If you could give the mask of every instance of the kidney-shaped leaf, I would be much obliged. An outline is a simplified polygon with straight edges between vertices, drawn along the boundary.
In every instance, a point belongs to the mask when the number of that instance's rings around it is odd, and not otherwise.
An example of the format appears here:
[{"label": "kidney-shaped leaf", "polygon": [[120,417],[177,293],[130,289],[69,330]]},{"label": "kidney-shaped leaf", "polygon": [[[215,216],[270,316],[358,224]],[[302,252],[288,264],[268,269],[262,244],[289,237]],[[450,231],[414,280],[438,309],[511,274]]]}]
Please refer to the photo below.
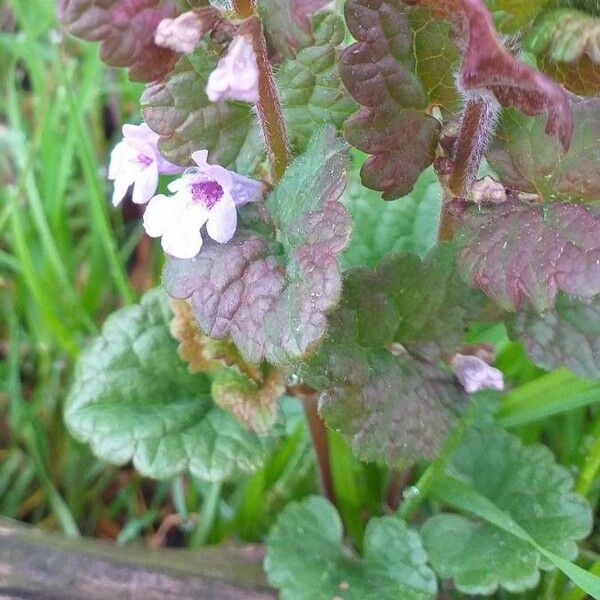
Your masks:
[{"label": "kidney-shaped leaf", "polygon": [[169,333],[170,310],[166,295],[162,291],[154,290],[143,297],[140,304],[116,311],[106,322],[101,335],[81,354],[65,410],[65,420],[72,433],[80,440],[90,444],[94,453],[103,459],[120,465],[132,459],[137,470],[144,475],[160,479],[173,477],[187,470],[201,479],[219,481],[241,472],[249,472],[259,467],[266,452],[266,441],[247,431],[231,416],[216,406],[210,396],[210,383],[203,374],[190,374],[185,363],[178,356],[177,343]]},{"label": "kidney-shaped leaf", "polygon": [[260,234],[241,229],[228,244],[207,243],[196,258],[189,260],[168,258],[164,273],[164,284],[168,293],[175,298],[190,298],[199,327],[209,337],[218,339],[230,335],[244,359],[255,363],[265,359],[274,364],[286,364],[311,353],[324,335],[327,327],[327,315],[338,303],[341,292],[341,276],[336,257],[348,243],[350,234],[350,220],[346,209],[338,202],[346,183],[347,156],[344,144],[337,140],[333,128],[327,127],[316,132],[305,153],[293,162],[266,202],[281,248]]},{"label": "kidney-shaped leaf", "polygon": [[58,0],[57,10],[59,17],[71,33],[86,40],[101,42],[100,58],[109,65],[117,67],[129,67],[130,79],[137,81],[152,81],[160,79],[170,71],[175,63],[177,56],[173,51],[154,45],[154,32],[161,19],[175,17],[178,11],[175,2],[168,0]]},{"label": "kidney-shaped leaf", "polygon": [[564,366],[585,378],[600,379],[600,300],[598,296],[588,299],[560,294],[557,297],[554,309],[540,314],[532,310],[522,311],[508,317],[509,333],[522,341],[529,356],[537,366],[550,370]]},{"label": "kidney-shaped leaf", "polygon": [[[551,453],[546,447],[539,445],[526,447],[514,436],[492,425],[469,428],[449,464],[447,474],[467,484],[511,518],[544,549],[570,560],[574,559],[578,552],[576,541],[588,535],[591,529],[592,519],[590,508],[583,498],[573,492],[573,479],[568,470],[556,464]],[[434,569],[441,578],[452,578],[457,588],[466,594],[492,594],[500,586],[512,592],[522,591],[537,585],[540,575],[539,570],[553,567],[533,545],[489,523],[457,515],[442,514],[430,518],[423,526],[422,535]]]},{"label": "kidney-shaped leaf", "polygon": [[411,30],[400,0],[349,0],[345,5],[346,24],[358,41],[344,50],[341,56],[340,73],[344,84],[352,96],[363,108],[347,120],[345,127],[346,138],[355,147],[371,155],[363,165],[361,173],[364,185],[382,192],[385,199],[399,198],[409,193],[420,174],[434,160],[440,126],[439,122],[425,112],[428,104],[428,97],[416,74]]},{"label": "kidney-shaped leaf", "polygon": [[[440,350],[452,351],[460,341],[466,324],[479,311],[482,296],[466,287],[453,269],[454,255],[451,248],[442,245],[424,259],[408,254],[391,255],[384,260],[377,271],[354,269],[347,273],[342,304],[332,316],[329,336],[316,355],[299,370],[306,382],[321,391],[320,410],[327,424],[347,437],[358,455],[365,460],[384,460],[392,464],[399,464],[434,455],[446,436],[454,415],[465,398],[450,374],[436,364]],[[435,362],[425,362],[408,354],[405,347],[418,357],[422,355]]]},{"label": "kidney-shaped leaf", "polygon": [[437,586],[434,574],[426,564],[427,559],[419,535],[398,518],[391,516],[371,519],[366,529],[362,559],[354,558],[343,544],[342,523],[334,507],[323,498],[312,496],[300,502],[288,505],[279,516],[268,537],[265,567],[270,583],[280,590],[282,600],[330,600],[337,597],[346,600],[364,600],[370,598],[385,600],[434,600]]},{"label": "kidney-shaped leaf", "polygon": [[462,213],[459,231],[459,265],[463,274],[474,286],[478,287],[505,309],[512,310],[530,306],[539,311],[551,309],[558,291],[590,298],[600,292],[600,222],[597,217],[597,207],[555,202],[532,206],[512,199],[499,205],[484,207]]}]

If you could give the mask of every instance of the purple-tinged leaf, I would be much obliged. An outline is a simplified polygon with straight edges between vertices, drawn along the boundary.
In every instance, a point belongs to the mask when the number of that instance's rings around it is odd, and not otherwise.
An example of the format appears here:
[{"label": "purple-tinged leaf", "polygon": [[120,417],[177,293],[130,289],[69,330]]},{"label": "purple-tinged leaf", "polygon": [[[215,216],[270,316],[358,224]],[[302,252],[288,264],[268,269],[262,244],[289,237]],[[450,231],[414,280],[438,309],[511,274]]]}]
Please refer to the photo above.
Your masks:
[{"label": "purple-tinged leaf", "polygon": [[495,31],[490,13],[482,0],[405,0],[406,4],[429,8],[435,16],[450,21],[454,27],[456,44],[463,54],[463,58],[459,76],[459,84],[462,89],[470,91],[482,91],[492,93],[501,105],[516,108],[530,116],[547,112],[546,134],[557,137],[565,150],[569,148],[573,125],[572,116],[565,92],[562,87],[540,72],[528,66],[513,56],[502,44]]},{"label": "purple-tinged leaf", "polygon": [[298,50],[312,45],[313,41],[311,26],[311,16],[327,5],[330,0],[259,0],[258,9],[263,21],[268,42],[279,58],[292,58]]},{"label": "purple-tinged leaf", "polygon": [[189,260],[168,259],[164,274],[164,285],[170,295],[176,298],[191,298],[194,313],[202,331],[211,338],[231,337],[245,360],[255,363],[265,359],[274,364],[286,364],[310,354],[327,330],[327,314],[337,305],[341,292],[341,276],[336,257],[348,243],[350,232],[350,220],[347,211],[338,201],[345,185],[347,156],[343,144],[335,139],[333,128],[319,130],[312,139],[306,152],[292,163],[266,203],[280,246],[260,234],[241,229],[228,244],[207,243],[196,258]]},{"label": "purple-tinged leaf", "polygon": [[440,127],[439,122],[425,112],[429,98],[415,73],[415,63],[411,30],[400,0],[349,0],[344,8],[347,26],[358,41],[344,50],[341,57],[340,72],[344,84],[352,96],[363,108],[346,121],[345,136],[353,146],[371,155],[364,164],[361,171],[364,186],[383,192],[384,199],[400,198],[410,192],[420,174],[434,159]]},{"label": "purple-tinged leaf", "polygon": [[209,162],[232,168],[240,172],[249,172],[260,154],[262,143],[256,122],[252,115],[250,105],[224,101],[212,103],[208,100],[205,90],[209,74],[216,68],[218,57],[206,43],[201,43],[193,54],[181,57],[172,72],[162,81],[149,86],[141,97],[142,111],[146,122],[152,130],[160,135],[159,146],[162,155],[171,162],[181,165],[190,165],[192,152],[202,149],[209,149]]},{"label": "purple-tinged leaf", "polygon": [[513,310],[530,306],[539,311],[552,309],[558,291],[590,298],[600,292],[600,221],[597,217],[598,208],[557,202],[540,205],[530,205],[514,200],[498,205],[465,211],[459,218],[458,242],[461,247],[459,251],[459,266],[465,278],[488,295],[504,309]]},{"label": "purple-tinged leaf", "polygon": [[584,377],[592,379],[600,379],[600,297],[584,299],[559,293],[553,310],[539,314],[531,309],[514,314],[506,320],[511,336],[518,337],[523,343],[529,356],[537,366],[550,370],[563,366]]},{"label": "purple-tinged leaf", "polygon": [[328,338],[313,358],[299,370],[305,382],[321,391],[320,409],[327,424],[348,437],[355,451],[365,460],[384,460],[396,464],[434,455],[464,397],[451,374],[436,364],[441,351],[454,351],[461,340],[467,323],[478,313],[482,304],[482,296],[462,283],[455,270],[453,248],[441,245],[423,260],[408,253],[387,256],[376,271],[360,268],[349,271],[346,276],[342,303],[332,316]]},{"label": "purple-tinged leaf", "polygon": [[570,151],[565,155],[561,150],[559,144],[543,135],[544,122],[542,117],[528,119],[513,111],[505,111],[497,137],[487,155],[489,161],[507,187],[515,190],[536,193],[544,200],[557,199],[568,200],[595,199],[600,195],[600,98],[595,98],[573,100],[572,105],[575,126]]},{"label": "purple-tinged leaf", "polygon": [[173,67],[177,59],[177,54],[168,49],[157,47],[154,43],[154,32],[161,19],[175,17],[178,11],[175,2],[168,0],[58,0],[57,9],[60,20],[66,25],[69,32],[74,35],[86,40],[101,42],[100,57],[108,65],[118,67],[129,67],[130,78],[135,81],[152,81],[162,79]]}]

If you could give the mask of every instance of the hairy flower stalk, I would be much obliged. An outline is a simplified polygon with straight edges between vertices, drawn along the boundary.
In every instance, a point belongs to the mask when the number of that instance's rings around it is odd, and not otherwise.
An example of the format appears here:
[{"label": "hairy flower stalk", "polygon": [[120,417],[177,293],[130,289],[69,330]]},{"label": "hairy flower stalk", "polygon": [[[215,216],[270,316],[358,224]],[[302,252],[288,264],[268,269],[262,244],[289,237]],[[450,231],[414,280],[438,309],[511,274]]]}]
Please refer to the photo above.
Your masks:
[{"label": "hairy flower stalk", "polygon": [[[261,22],[257,15],[252,15],[240,28],[239,35],[246,35],[251,39],[256,56],[259,74],[258,89],[258,101],[256,105],[271,165],[272,178],[273,182],[278,181],[283,175],[291,157],[287,135],[280,102],[274,81],[272,68],[269,58]],[[240,10],[247,11],[246,3],[242,3]]]}]

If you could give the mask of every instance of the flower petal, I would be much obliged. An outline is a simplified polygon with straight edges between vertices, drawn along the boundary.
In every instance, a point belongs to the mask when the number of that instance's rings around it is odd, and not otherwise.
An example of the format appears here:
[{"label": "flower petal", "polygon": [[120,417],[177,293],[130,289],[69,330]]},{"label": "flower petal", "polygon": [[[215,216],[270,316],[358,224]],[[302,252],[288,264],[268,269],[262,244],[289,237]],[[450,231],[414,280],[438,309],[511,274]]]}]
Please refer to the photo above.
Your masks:
[{"label": "flower petal", "polygon": [[210,211],[208,216],[207,227],[207,233],[212,239],[222,244],[226,243],[231,240],[235,232],[237,224],[237,212],[235,204],[230,195],[226,194],[216,203]]},{"label": "flower petal", "polygon": [[145,167],[137,176],[135,180],[132,198],[132,201],[137,204],[143,204],[149,201],[155,193],[158,186],[158,171],[156,163],[152,163]]},{"label": "flower petal", "polygon": [[167,229],[177,223],[185,209],[185,205],[181,200],[176,197],[168,197],[164,195],[156,195],[150,200],[144,213],[143,224],[147,234],[151,237],[157,237],[162,236]]},{"label": "flower petal", "polygon": [[168,228],[164,233],[162,237],[162,247],[166,253],[178,258],[185,259],[189,259],[195,257],[202,247],[202,239],[199,227],[185,218],[182,218]]}]

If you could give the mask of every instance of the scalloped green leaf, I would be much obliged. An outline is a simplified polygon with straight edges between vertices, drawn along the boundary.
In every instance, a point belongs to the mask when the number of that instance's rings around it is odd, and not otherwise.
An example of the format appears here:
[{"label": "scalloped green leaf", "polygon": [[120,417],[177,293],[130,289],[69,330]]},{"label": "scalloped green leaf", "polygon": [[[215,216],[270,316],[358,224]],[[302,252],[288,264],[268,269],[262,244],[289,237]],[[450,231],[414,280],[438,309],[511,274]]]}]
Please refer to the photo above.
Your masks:
[{"label": "scalloped green leaf", "polygon": [[460,218],[457,239],[459,246],[459,264],[461,272],[466,279],[483,291],[503,308],[510,311],[530,306],[539,312],[552,309],[558,291],[590,298],[600,293],[600,221],[597,217],[599,205],[582,205],[557,202],[530,205],[516,200],[510,200],[498,205],[487,206],[465,211]]},{"label": "scalloped green leaf", "polygon": [[[584,499],[573,491],[573,479],[569,471],[556,463],[550,451],[542,445],[525,446],[516,437],[493,425],[472,427],[465,432],[463,439],[448,464],[447,475],[469,486],[518,526],[547,552],[572,560],[578,555],[577,541],[585,537],[591,532],[592,518],[590,507]],[[458,515],[440,514],[428,519],[422,529],[422,536],[435,571],[443,579],[452,579],[457,589],[465,593],[490,595],[500,587],[512,592],[519,592],[534,587],[540,580],[540,569],[552,569],[552,563],[534,546],[516,533],[512,533],[489,522]],[[440,482],[440,498],[445,497]]]},{"label": "scalloped green leaf", "polygon": [[[195,316],[202,331],[211,338],[218,339],[230,335],[246,361],[256,363],[264,359],[276,365],[288,364],[311,354],[324,336],[327,328],[327,314],[334,309],[341,296],[341,277],[337,256],[347,245],[350,235],[350,218],[344,206],[338,201],[345,187],[348,161],[345,143],[335,137],[333,127],[326,127],[316,132],[303,155],[295,159],[265,203],[271,222],[262,224],[264,228],[271,227],[270,237],[249,229],[239,228],[234,238],[227,244],[206,243],[197,257],[191,260],[168,258],[163,277],[165,288],[170,295],[178,299],[190,298]],[[276,235],[278,244],[272,240]]]},{"label": "scalloped green leaf", "polygon": [[268,441],[243,429],[234,418],[216,406],[210,396],[210,383],[205,375],[188,373],[187,365],[178,357],[176,340],[169,333],[170,310],[167,297],[160,289],[145,294],[139,304],[121,309],[108,318],[100,336],[81,354],[65,409],[65,420],[72,434],[81,441],[89,444],[98,457],[116,464],[123,464],[131,460],[140,474],[160,479],[170,478],[187,471],[202,479],[218,482],[240,473],[251,472],[261,465],[266,454]]},{"label": "scalloped green leaf", "polygon": [[351,241],[340,257],[340,262],[344,270],[355,266],[376,267],[381,258],[390,253],[404,251],[424,256],[432,249],[436,242],[439,225],[443,191],[437,177],[431,168],[424,171],[418,179],[412,192],[397,202],[384,202],[378,193],[363,186],[356,172],[351,173],[349,186],[344,197],[344,203],[352,216],[353,224]]},{"label": "scalloped green leaf", "polygon": [[224,101],[213,103],[209,101],[205,91],[208,76],[216,68],[218,57],[217,51],[207,42],[202,42],[191,55],[181,56],[174,68],[164,80],[148,86],[141,97],[142,112],[146,122],[152,130],[159,134],[159,148],[163,156],[172,163],[185,166],[190,164],[192,152],[202,149],[208,149],[210,161],[243,173],[251,173],[264,150],[263,143],[256,120],[252,114],[251,106],[245,103]]},{"label": "scalloped green leaf", "polygon": [[348,438],[355,452],[364,460],[383,460],[396,465],[435,455],[464,399],[464,395],[450,374],[436,363],[441,351],[453,351],[460,342],[467,323],[478,313],[482,304],[482,296],[462,283],[455,270],[453,248],[441,245],[423,260],[412,254],[394,254],[385,258],[377,270],[353,269],[345,274],[343,303],[330,318],[329,335],[315,356],[299,370],[305,382],[321,391],[320,411],[327,424]]},{"label": "scalloped green leaf", "polygon": [[571,201],[595,199],[600,195],[600,97],[571,100],[575,127],[569,151],[565,155],[557,141],[544,136],[544,118],[527,118],[514,111],[504,111],[501,125],[493,145],[486,155],[489,162],[507,188],[538,194],[544,200],[557,199]]},{"label": "scalloped green leaf", "polygon": [[591,379],[600,379],[600,296],[584,299],[560,293],[557,297],[554,309],[540,314],[536,311],[528,310],[511,315],[506,319],[510,335],[522,341],[529,356],[536,365],[547,370],[552,370],[560,366],[564,366],[583,377]]},{"label": "scalloped green leaf", "polygon": [[276,74],[287,129],[293,143],[299,150],[303,150],[317,127],[328,124],[340,129],[346,118],[356,110],[356,105],[350,97],[341,82],[339,75],[337,62],[345,31],[343,21],[337,14],[330,12],[323,12],[314,17],[312,24],[314,35],[313,44],[298,51],[294,58],[286,62]]},{"label": "scalloped green leaf", "polygon": [[281,600],[329,600],[336,598],[347,600],[434,600],[437,588],[435,576],[427,564],[427,557],[418,534],[408,528],[402,520],[391,516],[371,519],[366,528],[362,558],[354,557],[349,549],[343,545],[343,530],[340,518],[334,507],[324,498],[313,496],[302,501],[288,505],[280,514],[268,537],[265,569],[270,583],[279,589]]},{"label": "scalloped green leaf", "polygon": [[410,192],[422,171],[430,165],[434,158],[441,124],[427,113],[428,97],[415,72],[415,59],[412,34],[404,9],[399,0],[349,0],[344,7],[347,27],[358,41],[345,49],[340,58],[340,74],[345,87],[362,108],[345,122],[345,138],[356,148],[370,155],[360,170],[364,186],[383,192],[383,197],[388,200],[404,196]]},{"label": "scalloped green leaf", "polygon": [[57,0],[57,14],[70,33],[86,40],[101,42],[100,57],[108,65],[118,67],[128,67],[131,80],[147,82],[161,79],[171,70],[177,59],[177,54],[169,49],[158,47],[154,44],[154,32],[159,22],[164,18],[172,18],[178,14],[177,5],[170,0]]}]

